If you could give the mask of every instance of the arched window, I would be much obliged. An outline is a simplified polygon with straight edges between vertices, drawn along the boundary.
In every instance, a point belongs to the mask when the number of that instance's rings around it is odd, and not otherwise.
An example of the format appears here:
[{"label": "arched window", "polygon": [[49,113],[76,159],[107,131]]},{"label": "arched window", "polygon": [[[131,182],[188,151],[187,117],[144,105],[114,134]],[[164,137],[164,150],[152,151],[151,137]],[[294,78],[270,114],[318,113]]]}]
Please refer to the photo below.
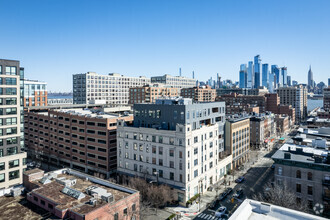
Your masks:
[{"label": "arched window", "polygon": [[301,178],[301,172],[302,171],[298,170],[296,172],[296,178]]},{"label": "arched window", "polygon": [[313,177],[311,172],[308,172],[307,176],[308,180],[312,180]]}]

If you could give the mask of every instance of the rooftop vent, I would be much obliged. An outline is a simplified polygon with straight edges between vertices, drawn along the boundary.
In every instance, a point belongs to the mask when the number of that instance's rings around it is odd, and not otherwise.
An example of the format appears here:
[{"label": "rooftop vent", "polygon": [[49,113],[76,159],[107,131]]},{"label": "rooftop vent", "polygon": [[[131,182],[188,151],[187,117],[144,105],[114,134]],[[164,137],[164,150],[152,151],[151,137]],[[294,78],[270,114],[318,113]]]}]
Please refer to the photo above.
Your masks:
[{"label": "rooftop vent", "polygon": [[62,191],[62,193],[63,193],[74,198],[79,200],[80,199],[85,198],[85,195],[81,192],[77,190],[67,187],[64,187]]}]

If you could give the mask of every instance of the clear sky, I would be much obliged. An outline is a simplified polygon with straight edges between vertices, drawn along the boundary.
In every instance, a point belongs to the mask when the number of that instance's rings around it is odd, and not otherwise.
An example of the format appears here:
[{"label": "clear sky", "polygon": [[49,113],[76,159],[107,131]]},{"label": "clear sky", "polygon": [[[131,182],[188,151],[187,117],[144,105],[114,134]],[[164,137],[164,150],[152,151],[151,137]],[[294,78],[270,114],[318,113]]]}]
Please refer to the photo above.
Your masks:
[{"label": "clear sky", "polygon": [[114,72],[130,76],[148,76],[168,74],[177,75],[180,67],[184,76],[191,77],[193,69],[197,79],[204,81],[218,73],[225,79],[238,80],[239,64],[251,61],[256,54],[260,54],[263,63],[286,65],[293,79],[306,84],[308,68],[311,63],[315,82],[324,81],[327,85],[327,78],[330,78],[330,0],[218,0],[214,1],[206,0],[178,0],[150,0],[130,1],[92,0],[88,1],[78,0],[0,0],[0,58],[20,60],[25,70],[26,78],[39,80],[48,82],[48,90],[57,91],[72,91],[72,74],[93,71],[102,74]]}]

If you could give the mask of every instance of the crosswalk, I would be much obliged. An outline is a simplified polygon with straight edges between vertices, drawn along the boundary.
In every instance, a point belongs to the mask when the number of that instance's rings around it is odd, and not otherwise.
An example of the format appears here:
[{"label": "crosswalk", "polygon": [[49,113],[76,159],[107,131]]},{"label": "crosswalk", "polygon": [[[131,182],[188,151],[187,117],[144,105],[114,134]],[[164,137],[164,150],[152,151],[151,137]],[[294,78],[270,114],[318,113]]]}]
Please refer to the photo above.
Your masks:
[{"label": "crosswalk", "polygon": [[219,220],[222,218],[218,217],[214,217],[216,216],[210,214],[200,213],[197,217],[202,219],[209,220]]}]

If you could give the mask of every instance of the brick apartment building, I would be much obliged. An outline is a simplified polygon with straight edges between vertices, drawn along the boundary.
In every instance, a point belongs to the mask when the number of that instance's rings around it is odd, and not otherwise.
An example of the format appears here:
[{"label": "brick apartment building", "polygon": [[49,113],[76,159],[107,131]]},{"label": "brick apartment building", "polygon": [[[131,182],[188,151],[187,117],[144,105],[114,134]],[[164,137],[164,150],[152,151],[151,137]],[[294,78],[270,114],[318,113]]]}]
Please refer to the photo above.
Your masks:
[{"label": "brick apartment building", "polygon": [[294,124],[295,120],[295,108],[294,108],[290,105],[281,105],[280,102],[280,98],[278,94],[276,93],[270,93],[265,95],[267,99],[266,110],[267,111],[269,111],[275,114],[279,114],[283,115],[284,114],[289,116],[293,124]]},{"label": "brick apartment building", "polygon": [[69,167],[86,173],[104,178],[109,176],[116,168],[117,164],[116,132],[117,120],[122,119],[126,121],[133,121],[133,115],[124,116],[112,113],[97,112],[96,110],[77,109],[52,109],[43,111],[31,111],[26,113],[25,122],[25,145],[29,155],[33,159],[60,167]]},{"label": "brick apartment building", "polygon": [[30,80],[24,79],[24,107],[35,106],[47,106],[47,92],[46,87],[47,83],[34,80]]},{"label": "brick apartment building", "polygon": [[185,88],[181,89],[181,96],[185,98],[190,98],[194,101],[197,102],[214,102],[216,97],[216,90],[211,88],[210,86],[203,86],[201,87]]},{"label": "brick apartment building", "polygon": [[289,129],[289,125],[290,123],[289,124],[290,119],[289,121],[289,116],[285,115],[275,115],[275,119],[277,130],[280,133],[284,133],[288,131]]},{"label": "brick apartment building", "polygon": [[154,103],[156,99],[157,99],[164,96],[171,97],[176,97],[180,95],[180,88],[175,88],[161,84],[155,84],[151,85],[147,85],[142,87],[138,87],[130,88],[129,91],[129,104],[146,103]]},{"label": "brick apartment building", "polygon": [[125,187],[100,179],[69,169],[64,169],[58,170],[44,174],[44,170],[34,169],[25,172],[23,177],[24,181],[24,185],[28,191],[27,200],[37,206],[48,211],[52,215],[50,218],[85,220],[108,220],[131,219],[140,220],[140,195],[138,191]]}]

